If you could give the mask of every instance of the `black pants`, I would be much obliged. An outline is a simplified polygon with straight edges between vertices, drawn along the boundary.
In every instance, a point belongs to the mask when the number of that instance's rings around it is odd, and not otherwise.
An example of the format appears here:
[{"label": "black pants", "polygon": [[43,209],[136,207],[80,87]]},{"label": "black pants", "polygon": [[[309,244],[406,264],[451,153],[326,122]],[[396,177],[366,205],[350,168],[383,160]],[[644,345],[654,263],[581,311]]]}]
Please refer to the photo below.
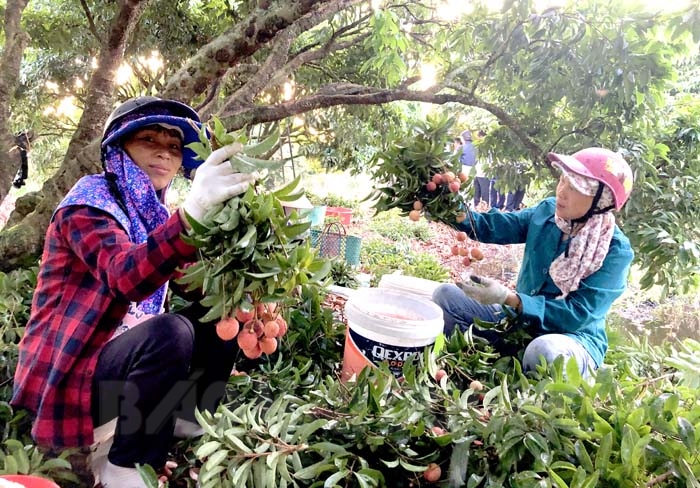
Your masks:
[{"label": "black pants", "polygon": [[174,419],[178,417],[195,422],[194,409],[214,411],[225,393],[225,387],[230,375],[238,348],[235,340],[223,341],[216,336],[214,324],[197,321],[206,312],[196,304],[178,314],[161,314],[118,336],[106,344],[100,355],[94,377],[91,410],[95,427],[119,417],[113,445],[108,456],[109,461],[118,466],[132,467],[135,463],[148,464],[157,469],[164,465],[172,439]]}]

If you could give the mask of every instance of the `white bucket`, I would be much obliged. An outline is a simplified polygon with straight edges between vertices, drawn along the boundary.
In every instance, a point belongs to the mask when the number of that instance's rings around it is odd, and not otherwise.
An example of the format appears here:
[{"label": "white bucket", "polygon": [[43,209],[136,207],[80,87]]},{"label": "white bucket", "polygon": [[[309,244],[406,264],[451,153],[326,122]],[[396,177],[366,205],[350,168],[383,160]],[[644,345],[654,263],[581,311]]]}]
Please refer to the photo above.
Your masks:
[{"label": "white bucket", "polygon": [[432,301],[432,296],[435,289],[443,283],[422,278],[395,273],[382,275],[378,284],[378,288],[390,289],[405,293],[416,295]]},{"label": "white bucket", "polygon": [[444,331],[443,310],[433,302],[419,296],[406,294],[393,290],[374,288],[363,288],[355,291],[346,302],[344,310],[348,325],[346,335],[341,380],[347,381],[366,367],[386,362],[396,377],[401,377],[403,364],[414,355],[422,353],[424,348],[433,344],[437,336]]}]

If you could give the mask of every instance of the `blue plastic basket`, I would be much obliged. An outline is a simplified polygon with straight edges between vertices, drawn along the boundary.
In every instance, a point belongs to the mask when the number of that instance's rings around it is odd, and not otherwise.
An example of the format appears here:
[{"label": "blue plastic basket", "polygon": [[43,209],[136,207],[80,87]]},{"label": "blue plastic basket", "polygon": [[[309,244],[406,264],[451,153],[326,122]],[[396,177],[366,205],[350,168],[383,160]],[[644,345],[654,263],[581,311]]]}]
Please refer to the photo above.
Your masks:
[{"label": "blue plastic basket", "polygon": [[312,227],[320,227],[324,222],[326,211],[326,206],[317,206],[310,210],[309,215]]}]

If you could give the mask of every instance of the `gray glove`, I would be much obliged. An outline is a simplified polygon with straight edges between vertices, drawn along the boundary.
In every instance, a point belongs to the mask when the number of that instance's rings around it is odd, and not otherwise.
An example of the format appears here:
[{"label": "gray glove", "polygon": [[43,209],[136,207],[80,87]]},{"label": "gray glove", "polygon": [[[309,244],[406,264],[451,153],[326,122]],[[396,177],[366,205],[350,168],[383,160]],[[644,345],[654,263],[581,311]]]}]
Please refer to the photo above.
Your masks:
[{"label": "gray glove", "polygon": [[238,142],[216,150],[212,152],[202,165],[197,168],[190,190],[182,206],[185,212],[196,221],[201,222],[204,216],[209,210],[246,191],[251,183],[255,181],[256,175],[236,172],[227,161],[232,155],[241,151],[242,147]]},{"label": "gray glove", "polygon": [[469,282],[457,282],[456,284],[468,297],[472,298],[480,303],[485,305],[494,304],[503,304],[507,298],[510,291],[506,286],[493,279],[471,275]]}]

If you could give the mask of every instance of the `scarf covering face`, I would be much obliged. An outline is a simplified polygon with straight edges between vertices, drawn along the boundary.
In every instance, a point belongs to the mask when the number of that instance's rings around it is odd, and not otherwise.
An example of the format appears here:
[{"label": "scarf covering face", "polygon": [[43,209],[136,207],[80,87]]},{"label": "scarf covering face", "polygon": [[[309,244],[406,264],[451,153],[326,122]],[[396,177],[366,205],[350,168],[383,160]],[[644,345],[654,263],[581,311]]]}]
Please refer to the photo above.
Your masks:
[{"label": "scarf covering face", "polygon": [[[608,210],[603,213],[596,213],[589,218],[575,236],[571,238],[567,252],[562,253],[552,263],[549,270],[550,276],[563,294],[556,298],[562,299],[579,288],[580,281],[600,269],[609,249],[615,227],[615,218],[612,211]],[[595,196],[599,184],[597,180],[570,172],[556,164],[568,179],[571,186],[581,193],[590,196]],[[612,191],[605,185],[600,199],[596,206],[596,210],[608,208],[613,204],[613,198]],[[555,214],[555,223],[562,232],[570,235],[575,223],[563,219]]]},{"label": "scarf covering face", "polygon": [[[109,146],[105,152],[105,170],[116,175],[116,183],[127,210],[126,216],[110,191],[105,174],[84,176],[73,188],[59,205],[57,209],[75,205],[87,205],[107,212],[120,222],[135,245],[146,242],[148,235],[159,226],[165,223],[169,217],[169,212],[163,203],[167,189],[163,190],[161,199],[159,199],[149,177],[143,170],[136,165],[122,148]],[[167,288],[167,282],[143,301],[131,304],[130,313],[158,314],[163,312]]]}]

